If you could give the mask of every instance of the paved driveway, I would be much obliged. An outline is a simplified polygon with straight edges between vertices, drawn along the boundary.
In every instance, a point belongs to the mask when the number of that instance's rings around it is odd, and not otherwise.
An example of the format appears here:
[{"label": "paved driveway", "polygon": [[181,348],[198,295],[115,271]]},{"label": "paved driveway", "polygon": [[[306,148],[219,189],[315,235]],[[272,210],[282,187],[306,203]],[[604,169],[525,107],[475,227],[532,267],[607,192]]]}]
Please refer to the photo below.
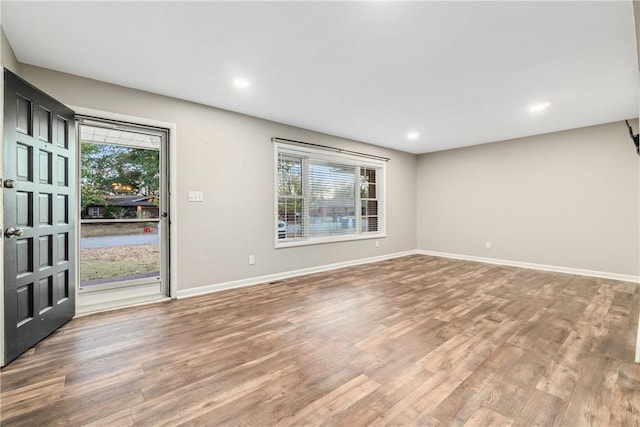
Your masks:
[{"label": "paved driveway", "polygon": [[80,243],[80,249],[100,248],[129,245],[158,244],[159,238],[157,233],[149,233],[147,234],[126,235],[116,236],[94,237],[81,238]]}]

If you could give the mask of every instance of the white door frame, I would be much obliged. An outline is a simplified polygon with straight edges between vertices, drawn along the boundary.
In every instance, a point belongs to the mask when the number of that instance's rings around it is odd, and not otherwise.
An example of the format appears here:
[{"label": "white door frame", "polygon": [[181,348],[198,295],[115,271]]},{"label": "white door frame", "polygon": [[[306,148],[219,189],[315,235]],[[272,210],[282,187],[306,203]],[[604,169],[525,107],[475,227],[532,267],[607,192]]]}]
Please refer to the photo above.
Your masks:
[{"label": "white door frame", "polygon": [[[94,116],[94,117],[162,128],[169,129],[168,141],[169,181],[169,219],[171,224],[169,228],[169,268],[170,272],[169,277],[169,296],[172,300],[177,298],[177,238],[177,201],[176,199],[177,191],[177,126],[175,123],[167,122],[141,117],[93,109],[78,106],[68,105],[79,115]],[[78,220],[76,227],[77,236],[80,236],[80,224]],[[79,271],[79,257],[76,257],[76,271]],[[76,293],[77,295],[79,284],[79,274],[77,276]],[[79,239],[76,239],[76,251],[79,251]]]},{"label": "white door frame", "polygon": [[[4,120],[4,72],[5,68],[0,63],[0,149],[0,176],[4,180]],[[0,293],[0,366],[4,366],[5,347],[4,332],[4,287]],[[3,210],[0,208],[0,224],[2,224],[2,229],[0,232],[4,231],[4,225]],[[0,185],[0,203],[4,206],[3,195],[4,197],[3,191],[4,185]],[[4,277],[4,261],[0,264],[0,277]],[[4,260],[4,243],[0,247],[0,257]],[[4,32],[0,36],[0,42],[4,40]]]}]

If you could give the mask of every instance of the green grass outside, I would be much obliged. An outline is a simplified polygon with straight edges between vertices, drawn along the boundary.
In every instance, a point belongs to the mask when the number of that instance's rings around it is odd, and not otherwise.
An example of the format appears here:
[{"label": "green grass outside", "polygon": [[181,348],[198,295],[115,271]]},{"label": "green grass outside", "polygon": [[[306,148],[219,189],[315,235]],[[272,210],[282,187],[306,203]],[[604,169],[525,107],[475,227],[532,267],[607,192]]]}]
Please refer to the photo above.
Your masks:
[{"label": "green grass outside", "polygon": [[145,228],[149,228],[151,233],[157,234],[157,227],[158,223],[148,222],[137,222],[135,223],[112,223],[108,224],[100,223],[85,223],[81,224],[81,238],[90,237],[102,237],[107,236],[145,234]]},{"label": "green grass outside", "polygon": [[80,249],[80,281],[83,282],[89,280],[110,278],[150,272],[159,271],[160,262],[159,251],[159,245],[134,245],[104,248]]}]

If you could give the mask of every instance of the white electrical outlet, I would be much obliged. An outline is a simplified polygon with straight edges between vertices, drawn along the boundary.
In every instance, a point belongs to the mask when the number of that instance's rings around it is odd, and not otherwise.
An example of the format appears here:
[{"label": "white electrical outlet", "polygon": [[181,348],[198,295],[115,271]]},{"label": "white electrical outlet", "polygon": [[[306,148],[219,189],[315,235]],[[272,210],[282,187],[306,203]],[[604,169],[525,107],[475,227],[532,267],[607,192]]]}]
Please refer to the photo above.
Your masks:
[{"label": "white electrical outlet", "polygon": [[375,246],[377,249],[380,245],[379,246],[379,242],[377,239],[375,242]]},{"label": "white electrical outlet", "polygon": [[203,202],[204,200],[202,191],[189,191],[188,196],[188,201],[191,202]]},{"label": "white electrical outlet", "polygon": [[485,244],[485,248],[487,249],[491,249],[491,242],[486,242]]},{"label": "white electrical outlet", "polygon": [[249,255],[249,265],[254,265],[255,263],[255,256],[253,255]]}]

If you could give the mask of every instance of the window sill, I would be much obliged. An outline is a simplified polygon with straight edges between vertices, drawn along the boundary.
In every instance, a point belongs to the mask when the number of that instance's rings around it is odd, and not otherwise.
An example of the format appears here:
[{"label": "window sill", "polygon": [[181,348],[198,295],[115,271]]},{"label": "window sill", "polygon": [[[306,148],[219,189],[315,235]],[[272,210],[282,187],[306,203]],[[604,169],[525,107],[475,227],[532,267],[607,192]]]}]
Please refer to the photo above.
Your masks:
[{"label": "window sill", "polygon": [[280,241],[276,240],[275,245],[276,249],[292,247],[304,246],[331,243],[362,240],[383,238],[387,237],[385,232],[380,232],[378,233],[370,233],[355,235],[318,238],[306,240],[302,240]]}]

